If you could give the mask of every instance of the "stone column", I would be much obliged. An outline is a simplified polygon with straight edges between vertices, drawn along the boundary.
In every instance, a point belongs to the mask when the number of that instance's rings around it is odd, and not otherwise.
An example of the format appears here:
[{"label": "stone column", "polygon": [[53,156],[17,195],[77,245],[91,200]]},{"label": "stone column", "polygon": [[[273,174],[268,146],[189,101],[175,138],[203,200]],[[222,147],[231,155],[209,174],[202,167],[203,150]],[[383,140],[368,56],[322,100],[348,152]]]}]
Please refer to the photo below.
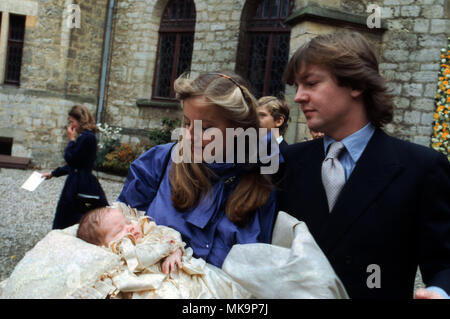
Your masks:
[{"label": "stone column", "polygon": [[3,12],[2,15],[1,25],[0,44],[0,84],[2,84],[4,80],[7,52],[8,35],[9,27],[9,13],[7,12]]}]

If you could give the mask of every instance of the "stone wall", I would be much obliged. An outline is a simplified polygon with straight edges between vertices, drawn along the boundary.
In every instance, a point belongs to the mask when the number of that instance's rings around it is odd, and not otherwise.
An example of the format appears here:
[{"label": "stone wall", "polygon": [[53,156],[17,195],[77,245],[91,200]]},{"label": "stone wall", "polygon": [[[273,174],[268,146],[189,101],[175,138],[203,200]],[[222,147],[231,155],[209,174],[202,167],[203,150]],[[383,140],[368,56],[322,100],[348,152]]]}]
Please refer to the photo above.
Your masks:
[{"label": "stone wall", "polygon": [[[84,0],[73,1],[67,0],[39,1],[39,9],[35,25],[27,28],[26,33],[21,80],[21,87],[30,89],[54,91],[94,98],[97,98],[101,66],[101,58],[106,10],[106,0],[100,0],[95,2]],[[67,24],[67,7],[71,4],[76,4],[80,6],[81,12],[80,28],[69,28]]]},{"label": "stone wall", "polygon": [[[394,96],[396,108],[394,122],[386,127],[386,131],[401,138],[425,145],[429,144],[435,92],[440,59],[439,50],[445,46],[449,28],[448,1],[438,0],[342,0],[338,1],[322,0],[296,0],[296,10],[313,6],[327,8],[361,17],[363,22],[371,13],[366,12],[369,3],[380,5],[384,32],[374,32],[363,25],[360,29],[374,46],[380,61],[380,70],[385,77]],[[107,105],[104,119],[114,125],[147,130],[158,126],[161,112],[167,116],[179,117],[180,112],[173,109],[164,109],[163,105],[150,101],[155,63],[159,24],[163,10],[169,0],[149,1],[135,1],[126,0],[119,2],[115,18],[114,39]],[[194,46],[191,68],[194,76],[200,72],[224,69],[235,69],[242,23],[247,8],[258,1],[214,0],[195,1],[197,16]],[[339,29],[338,24],[330,21],[306,21],[293,25],[291,36],[291,54],[303,43],[315,35]],[[287,140],[291,142],[302,140],[309,136],[305,118],[293,100],[294,94],[292,88],[286,87],[286,93],[292,112],[292,121],[287,133]],[[136,100],[145,99],[151,103],[136,106]],[[132,137],[124,137],[124,141],[131,141]]]},{"label": "stone wall", "polygon": [[[32,163],[38,166],[51,168],[63,163],[63,152],[68,140],[65,128],[67,124],[67,113],[73,104],[85,104],[95,115],[99,85],[106,7],[106,0],[95,1],[81,0],[77,1],[63,0],[38,0],[37,11],[34,16],[20,10],[21,2],[25,5],[33,1],[15,1],[15,13],[27,15],[22,64],[20,87],[0,84],[0,136],[13,137],[12,155],[32,158]],[[81,9],[80,28],[68,28],[64,13],[69,4],[78,4]]]},{"label": "stone wall", "polygon": [[74,28],[70,29],[70,37],[68,43],[68,48],[66,62],[65,79],[62,80],[65,84],[65,92],[68,94],[80,95],[97,99],[102,65],[102,56],[104,33],[106,22],[107,0],[98,0],[94,1],[84,0],[73,1],[74,4],[79,4],[81,12],[81,19],[80,28]]},{"label": "stone wall", "polygon": [[[435,108],[434,99],[437,87],[438,74],[440,67],[440,49],[447,45],[447,38],[450,34],[450,8],[449,1],[441,0],[370,0],[358,1],[354,0],[326,1],[302,0],[297,2],[297,9],[301,8],[306,5],[316,5],[366,17],[373,12],[367,13],[368,4],[377,4],[381,9],[381,17],[386,29],[379,41],[380,48],[379,53],[380,71],[386,79],[389,88],[394,97],[395,106],[394,121],[385,128],[388,133],[413,142],[429,146],[432,131],[433,113]],[[339,28],[326,23],[304,22],[293,27],[291,42],[291,55],[294,50],[308,39],[318,34],[326,33]],[[294,109],[295,134],[291,132],[292,139],[299,141],[303,139],[308,132],[304,116],[299,111]],[[293,98],[294,92],[287,90],[291,105],[294,105]],[[371,30],[366,30],[365,34],[370,37]],[[377,42],[376,38],[372,36],[372,43]]]},{"label": "stone wall", "polygon": [[[52,168],[62,162],[62,152],[68,140],[64,129],[68,109],[75,103],[86,104],[93,113],[97,113],[103,46],[108,0],[91,1],[85,0],[2,0],[3,11],[7,2],[16,9],[38,3],[36,15],[28,13],[20,88],[0,84],[0,136],[14,137],[13,155],[32,157],[35,164]],[[446,44],[450,28],[449,0],[296,0],[296,11],[313,7],[336,11],[341,15],[354,16],[364,21],[370,13],[365,12],[369,4],[378,4],[381,8],[383,30],[370,30],[361,22],[358,27],[369,39],[375,47],[380,60],[380,70],[386,78],[394,96],[396,108],[394,122],[386,127],[387,132],[401,138],[425,145],[429,144],[437,78],[440,62],[440,51]],[[180,118],[180,106],[151,101],[160,20],[168,0],[121,0],[116,2],[113,20],[107,82],[102,121],[114,126],[122,126],[124,134],[122,141],[136,144],[144,140],[147,130],[160,127],[162,117]],[[243,25],[242,21],[258,0],[196,0],[196,28],[191,68],[194,76],[200,72],[224,69],[235,70],[238,57],[240,33]],[[292,24],[290,54],[303,43],[317,34],[333,31],[346,25],[330,17],[319,21],[303,20]],[[305,118],[293,100],[294,90],[287,86],[286,93],[291,108],[292,120],[285,138],[290,142],[303,140],[308,134]],[[72,3],[81,5],[81,29],[64,28],[64,9]]]},{"label": "stone wall", "polygon": [[[141,139],[149,129],[160,127],[162,117],[181,118],[180,108],[164,108],[163,103],[154,101],[142,106],[137,105],[137,100],[150,100],[151,96],[157,51],[158,33],[161,17],[168,0],[123,0],[118,3],[115,13],[115,22],[113,30],[114,38],[111,49],[111,61],[106,104],[103,119],[112,125],[136,129],[134,134],[124,134],[122,142],[135,142]],[[196,9],[196,22],[191,69],[192,76],[205,71],[228,70],[235,70],[235,65],[240,23],[244,2],[236,0],[208,0],[206,1],[195,1]]]},{"label": "stone wall", "polygon": [[74,99],[69,99],[62,94],[56,93],[14,88],[3,88],[0,92],[0,136],[13,137],[13,144],[12,155],[32,158],[32,163],[38,167],[47,168],[51,168],[63,164],[63,153],[68,140],[65,128],[67,124],[67,113],[74,104],[78,103],[87,106],[91,112],[95,112],[96,105],[85,101]]},{"label": "stone wall", "polygon": [[244,1],[230,0],[210,0],[206,1],[196,1],[197,16],[197,20],[193,55],[191,68],[194,76],[200,72],[210,72],[220,70],[234,70],[236,65],[236,58],[238,43],[241,16],[244,6]]},{"label": "stone wall", "polygon": [[424,145],[429,146],[432,131],[433,113],[435,109],[434,98],[436,94],[438,75],[440,68],[440,50],[447,45],[447,38],[450,34],[450,21],[449,2],[444,0],[403,1],[397,0],[384,0],[382,4],[384,8],[383,12],[388,23],[389,29],[383,37],[383,54],[380,67],[381,71],[387,79],[395,97],[395,103],[396,107],[393,124],[386,127],[388,132],[402,138]]},{"label": "stone wall", "polygon": [[109,75],[103,120],[114,126],[119,126],[127,128],[149,128],[148,117],[140,113],[136,104],[137,98],[150,98],[156,53],[158,35],[159,21],[167,0],[161,1],[144,1],[124,0],[117,3],[114,18]]}]

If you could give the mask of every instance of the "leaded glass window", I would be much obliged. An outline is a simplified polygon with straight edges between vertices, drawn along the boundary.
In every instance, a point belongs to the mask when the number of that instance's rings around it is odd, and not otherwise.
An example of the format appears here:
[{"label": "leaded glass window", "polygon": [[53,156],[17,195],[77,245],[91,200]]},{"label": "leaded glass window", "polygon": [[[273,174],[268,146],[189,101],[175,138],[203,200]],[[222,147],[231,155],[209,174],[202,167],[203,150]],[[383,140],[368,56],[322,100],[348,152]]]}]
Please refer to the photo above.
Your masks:
[{"label": "leaded glass window", "polygon": [[195,6],[193,0],[172,0],[167,4],[162,17],[159,32],[158,54],[153,85],[153,98],[160,99],[175,99],[173,84],[176,78],[183,73],[190,70],[193,49],[194,35],[196,16]]},{"label": "leaded glass window", "polygon": [[247,17],[245,34],[240,40],[247,43],[240,46],[245,52],[242,58],[238,62],[241,73],[245,74],[251,84],[254,93],[256,97],[268,95],[280,96],[284,92],[285,87],[282,81],[282,75],[288,61],[289,55],[290,27],[284,24],[284,20],[292,13],[295,3],[293,0],[262,0]]},{"label": "leaded glass window", "polygon": [[22,61],[23,47],[25,31],[25,22],[26,16],[10,14],[9,29],[6,64],[5,73],[5,78],[4,83],[19,85],[20,83],[20,76]]}]

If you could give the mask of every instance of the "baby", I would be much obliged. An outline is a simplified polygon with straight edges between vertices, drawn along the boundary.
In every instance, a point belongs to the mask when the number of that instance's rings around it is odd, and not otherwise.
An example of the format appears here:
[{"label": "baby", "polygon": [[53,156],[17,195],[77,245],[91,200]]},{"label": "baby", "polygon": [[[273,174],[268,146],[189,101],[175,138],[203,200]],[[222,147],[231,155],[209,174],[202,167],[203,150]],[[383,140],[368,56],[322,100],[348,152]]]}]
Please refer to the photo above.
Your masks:
[{"label": "baby", "polygon": [[[89,243],[100,246],[110,247],[119,240],[126,236],[130,236],[133,242],[137,243],[142,241],[144,236],[141,224],[128,218],[118,209],[111,207],[100,207],[86,213],[81,220],[79,226],[77,233],[77,237]],[[174,270],[178,266],[181,270],[182,266],[181,260],[183,252],[181,248],[176,248],[163,261],[161,265],[162,272],[166,274]],[[172,245],[176,239],[171,239]]]},{"label": "baby", "polygon": [[120,256],[122,263],[115,271],[106,275],[111,281],[114,287],[114,291],[108,294],[109,298],[143,298],[147,299],[164,298],[178,299],[183,298],[250,298],[250,293],[224,273],[221,269],[206,263],[202,258],[194,258],[192,248],[186,248],[179,232],[166,226],[158,225],[144,216],[144,212],[138,211],[122,203],[117,202],[111,207],[98,208],[86,213],[80,222],[76,237],[95,245],[102,246]]}]

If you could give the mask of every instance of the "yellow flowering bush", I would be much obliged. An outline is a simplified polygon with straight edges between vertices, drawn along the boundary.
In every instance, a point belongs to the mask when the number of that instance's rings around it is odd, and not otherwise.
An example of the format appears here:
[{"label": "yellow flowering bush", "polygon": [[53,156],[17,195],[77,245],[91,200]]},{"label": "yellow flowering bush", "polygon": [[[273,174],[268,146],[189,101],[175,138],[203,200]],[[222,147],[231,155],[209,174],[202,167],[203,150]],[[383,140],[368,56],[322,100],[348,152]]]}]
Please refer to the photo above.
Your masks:
[{"label": "yellow flowering bush", "polygon": [[[450,119],[449,119],[450,103],[450,43],[448,43],[447,48],[441,49],[441,69],[439,75],[439,79],[436,97],[436,110],[434,114],[433,130],[433,134],[431,138],[431,147],[447,156],[450,161],[450,145],[449,141]],[[448,38],[449,42],[450,42],[450,38]]]}]

